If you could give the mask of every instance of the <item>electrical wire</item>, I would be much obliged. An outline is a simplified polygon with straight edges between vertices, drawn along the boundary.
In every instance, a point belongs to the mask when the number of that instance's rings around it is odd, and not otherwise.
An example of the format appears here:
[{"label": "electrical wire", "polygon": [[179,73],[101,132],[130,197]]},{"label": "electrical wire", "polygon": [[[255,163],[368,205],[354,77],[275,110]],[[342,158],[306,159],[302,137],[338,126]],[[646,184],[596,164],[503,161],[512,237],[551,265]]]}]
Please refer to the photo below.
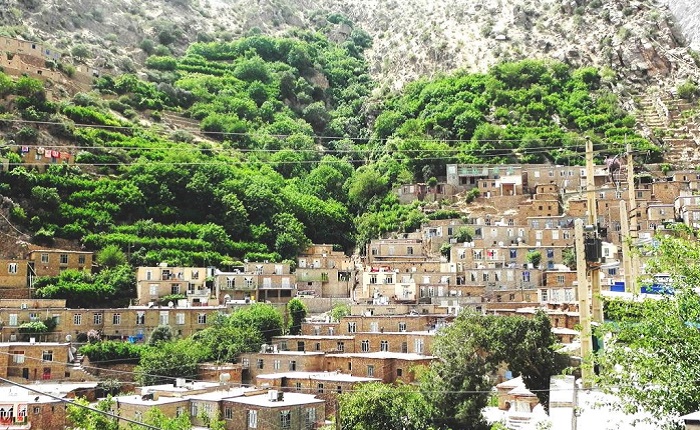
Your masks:
[{"label": "electrical wire", "polygon": [[0,377],[0,381],[8,384],[22,388],[40,395],[45,396],[66,404],[88,410],[111,418],[117,421],[122,421],[149,429],[160,430],[158,427],[153,426],[117,415],[107,411],[104,411],[85,405],[79,403],[66,398],[54,395],[37,389],[29,385],[22,384]]}]

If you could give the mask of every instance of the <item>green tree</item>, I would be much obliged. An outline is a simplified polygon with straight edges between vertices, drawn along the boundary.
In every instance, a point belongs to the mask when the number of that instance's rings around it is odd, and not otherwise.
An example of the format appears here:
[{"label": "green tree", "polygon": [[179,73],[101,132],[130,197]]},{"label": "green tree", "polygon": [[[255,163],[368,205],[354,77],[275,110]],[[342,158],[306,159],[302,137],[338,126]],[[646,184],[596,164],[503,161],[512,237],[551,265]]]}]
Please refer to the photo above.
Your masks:
[{"label": "green tree", "polygon": [[528,263],[532,264],[534,268],[538,268],[540,264],[542,259],[542,255],[540,251],[532,251],[527,254],[526,258],[528,262]]},{"label": "green tree", "polygon": [[[155,407],[153,407],[146,412],[144,419],[144,423],[162,430],[191,430],[192,426],[189,414],[182,414],[177,417],[167,417],[162,411]],[[144,427],[134,424],[130,424],[130,430],[142,430]]]},{"label": "green tree", "polygon": [[[75,405],[68,405],[66,409],[66,416],[69,422],[73,424],[73,428],[77,430],[119,430],[119,424],[117,420],[101,413],[89,409],[94,407],[90,405],[90,402],[83,398],[79,398],[74,400]],[[94,408],[96,410],[109,413],[115,403],[110,396],[109,398],[98,401]]]},{"label": "green tree", "polygon": [[269,343],[273,337],[281,335],[283,331],[283,319],[281,314],[276,308],[268,304],[257,303],[235,311],[228,318],[231,320],[229,322],[232,327],[243,329],[248,327],[252,327],[260,333],[264,340]]},{"label": "green tree", "polygon": [[210,354],[200,344],[190,338],[181,340],[167,341],[160,342],[143,350],[139,364],[135,369],[137,381],[143,385],[153,385],[170,382],[175,378],[194,378],[197,374],[197,364],[203,361]]},{"label": "green tree", "polygon": [[375,430],[379,429],[394,430],[421,430],[432,429],[430,422],[433,411],[431,406],[414,386],[400,384],[395,386],[377,382],[363,384],[354,392],[339,395],[339,401],[341,428],[351,430]]},{"label": "green tree", "polygon": [[340,322],[342,318],[351,314],[351,309],[349,304],[343,303],[339,303],[334,305],[330,312],[331,319],[336,322]]},{"label": "green tree", "polygon": [[606,302],[606,320],[612,320],[600,329],[598,336],[605,339],[604,348],[594,357],[600,372],[596,382],[599,387],[607,392],[615,393],[621,400],[616,406],[625,412],[632,413],[641,411],[649,412],[657,428],[670,429],[682,428],[678,421],[678,417],[700,409],[700,393],[697,389],[697,379],[694,375],[700,375],[700,361],[697,354],[700,349],[700,298],[693,290],[700,282],[700,249],[695,232],[684,226],[677,226],[675,234],[656,237],[656,243],[643,250],[648,257],[646,274],[672,273],[672,286],[677,293],[673,296],[662,296],[655,300]]},{"label": "green tree", "polygon": [[168,342],[172,341],[173,337],[173,333],[171,327],[168,325],[160,325],[155,328],[149,337],[148,344],[152,346],[155,346],[163,342]]},{"label": "green tree", "polygon": [[435,342],[434,353],[440,358],[421,379],[421,388],[438,413],[433,421],[438,427],[480,429],[488,428],[480,412],[488,403],[489,392],[493,385],[489,376],[504,364],[515,373],[522,376],[526,386],[536,393],[544,407],[548,409],[549,394],[548,390],[550,378],[563,370],[565,363],[562,356],[554,350],[556,342],[548,317],[541,311],[533,318],[486,315],[463,312],[451,325],[441,330]]},{"label": "green tree", "polygon": [[289,317],[289,327],[288,327],[290,335],[297,335],[301,333],[301,326],[305,319],[308,312],[308,309],[305,303],[301,300],[297,298],[292,298],[287,304],[287,310]]},{"label": "green tree", "polygon": [[99,266],[103,267],[112,268],[117,266],[126,264],[126,257],[123,251],[116,245],[107,245],[106,247],[99,251],[96,257],[96,261]]}]

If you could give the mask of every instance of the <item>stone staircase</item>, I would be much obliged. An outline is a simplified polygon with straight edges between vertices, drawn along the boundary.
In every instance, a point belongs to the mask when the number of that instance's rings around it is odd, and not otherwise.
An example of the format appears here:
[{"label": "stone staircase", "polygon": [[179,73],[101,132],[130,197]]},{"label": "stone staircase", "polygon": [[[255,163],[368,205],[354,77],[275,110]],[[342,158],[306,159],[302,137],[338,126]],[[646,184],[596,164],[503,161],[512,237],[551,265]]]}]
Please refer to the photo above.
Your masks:
[{"label": "stone staircase", "polygon": [[674,92],[659,92],[645,95],[637,104],[638,108],[637,114],[638,126],[644,136],[662,145],[664,152],[664,160],[679,168],[689,168],[700,162],[700,127],[697,116],[693,111],[698,106],[686,100],[678,98]]}]

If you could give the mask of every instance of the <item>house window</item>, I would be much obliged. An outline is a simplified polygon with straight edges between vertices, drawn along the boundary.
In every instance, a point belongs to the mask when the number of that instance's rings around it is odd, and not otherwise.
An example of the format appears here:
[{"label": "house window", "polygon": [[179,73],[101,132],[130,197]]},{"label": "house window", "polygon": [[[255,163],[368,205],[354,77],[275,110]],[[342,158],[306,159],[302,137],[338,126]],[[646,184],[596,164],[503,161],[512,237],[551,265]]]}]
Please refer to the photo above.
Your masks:
[{"label": "house window", "polygon": [[369,283],[372,284],[377,284],[377,275],[370,275]]},{"label": "house window", "polygon": [[370,331],[373,332],[379,332],[379,323],[375,321],[376,322],[370,322]]},{"label": "house window", "polygon": [[417,354],[423,354],[424,350],[424,343],[423,339],[422,339],[418,338],[420,339],[415,339],[414,344],[414,352]]},{"label": "house window", "polygon": [[41,263],[49,263],[49,254],[47,253],[42,253],[40,259],[41,259]]},{"label": "house window", "polygon": [[9,317],[8,325],[11,326],[17,326],[18,324],[18,315],[16,314],[10,314]]},{"label": "house window", "polygon": [[348,332],[351,333],[355,333],[356,331],[356,323],[354,322],[348,322]]},{"label": "house window", "polygon": [[160,311],[159,318],[159,325],[168,325],[169,323],[169,312],[167,311]]},{"label": "house window", "polygon": [[158,295],[157,288],[158,290],[158,285],[156,284],[150,284],[149,287],[149,295],[153,296],[157,296]]},{"label": "house window", "polygon": [[369,340],[363,340],[361,343],[361,348],[362,352],[369,352],[370,348]]},{"label": "house window", "polygon": [[315,427],[314,426],[316,422],[316,409],[314,408],[308,408],[306,409],[305,420],[305,424],[307,429],[311,429]]},{"label": "house window", "polygon": [[543,302],[548,301],[548,290],[546,289],[542,289],[540,290],[541,296],[541,301]]},{"label": "house window", "polygon": [[249,410],[248,413],[248,427],[251,428],[257,428],[258,416],[258,411],[256,410]]},{"label": "house window", "polygon": [[257,369],[263,369],[264,367],[264,360],[262,359],[257,359]]},{"label": "house window", "polygon": [[44,350],[42,353],[42,360],[45,361],[53,361],[53,351],[51,350]]},{"label": "house window", "polygon": [[296,371],[296,361],[294,360],[290,360],[289,363],[289,370],[292,371]]},{"label": "house window", "polygon": [[101,325],[102,323],[103,315],[100,313],[94,313],[93,316],[93,324],[96,325]]},{"label": "house window", "polygon": [[178,284],[171,284],[171,294],[180,294],[180,285]]},{"label": "house window", "polygon": [[561,275],[557,275],[557,284],[564,284],[565,280],[565,276]]},{"label": "house window", "polygon": [[145,323],[145,312],[137,312],[136,319],[136,324],[139,325],[144,325]]},{"label": "house window", "polygon": [[323,394],[324,392],[324,384],[322,383],[318,383],[317,386],[317,391],[319,394]]},{"label": "house window", "polygon": [[68,263],[68,254],[60,254],[60,264],[63,265],[67,265]]},{"label": "house window", "polygon": [[84,265],[86,261],[86,259],[85,255],[81,255],[83,254],[79,255],[78,256],[78,264],[80,265]]},{"label": "house window", "polygon": [[206,324],[207,322],[207,315],[204,313],[199,313],[197,318],[198,324]]},{"label": "house window", "polygon": [[341,341],[337,342],[337,351],[343,352],[344,350],[344,342],[339,342]]},{"label": "house window", "polygon": [[407,255],[413,255],[413,247],[409,246],[408,248],[407,246]]},{"label": "house window", "polygon": [[16,364],[21,364],[25,362],[25,355],[24,351],[16,351],[12,352],[12,362]]},{"label": "house window", "polygon": [[402,377],[402,369],[398,368],[397,370],[396,368],[396,373],[397,377]]},{"label": "house window", "polygon": [[401,347],[401,352],[403,353],[407,353],[408,351],[408,342],[402,342]]},{"label": "house window", "polygon": [[224,408],[224,419],[230,420],[233,419],[233,413],[232,408],[228,407]]},{"label": "house window", "polygon": [[342,387],[341,385],[337,385],[336,388],[336,393],[338,394],[342,394]]},{"label": "house window", "polygon": [[198,407],[196,403],[192,403],[191,408],[191,416],[193,417],[197,417],[198,415]]},{"label": "house window", "polygon": [[554,258],[554,250],[552,249],[547,249],[546,252],[547,258]]},{"label": "house window", "polygon": [[298,393],[299,392],[302,390],[302,386],[301,382],[295,382],[295,389]]},{"label": "house window", "polygon": [[305,351],[305,342],[299,341],[297,343],[297,351],[301,351],[301,352]]},{"label": "house window", "polygon": [[522,273],[522,280],[525,282],[530,282],[530,273],[529,271],[525,271],[523,272]]},{"label": "house window", "polygon": [[287,411],[281,411],[280,414],[280,428],[283,429],[290,429],[291,427],[291,413],[288,409]]},{"label": "house window", "polygon": [[404,322],[399,322],[398,324],[398,328],[399,332],[405,332],[406,330],[406,323]]},{"label": "house window", "polygon": [[281,360],[273,360],[273,369],[276,370],[280,370],[281,364]]},{"label": "house window", "polygon": [[142,412],[137,410],[137,411],[134,412],[134,420],[138,422],[142,422],[143,421]]},{"label": "house window", "polygon": [[180,325],[184,325],[185,323],[185,314],[183,313],[177,313],[176,316],[176,324]]},{"label": "house window", "polygon": [[372,365],[368,365],[367,368],[367,376],[369,377],[373,377],[374,375],[374,366]]},{"label": "house window", "polygon": [[80,314],[74,314],[73,319],[74,326],[75,325],[81,325],[82,321],[82,315]]},{"label": "house window", "polygon": [[8,273],[11,274],[17,274],[18,270],[18,264],[16,263],[9,263],[8,266]]},{"label": "house window", "polygon": [[113,313],[112,323],[115,325],[120,325],[121,323],[121,316],[119,313],[115,313],[114,315]]}]

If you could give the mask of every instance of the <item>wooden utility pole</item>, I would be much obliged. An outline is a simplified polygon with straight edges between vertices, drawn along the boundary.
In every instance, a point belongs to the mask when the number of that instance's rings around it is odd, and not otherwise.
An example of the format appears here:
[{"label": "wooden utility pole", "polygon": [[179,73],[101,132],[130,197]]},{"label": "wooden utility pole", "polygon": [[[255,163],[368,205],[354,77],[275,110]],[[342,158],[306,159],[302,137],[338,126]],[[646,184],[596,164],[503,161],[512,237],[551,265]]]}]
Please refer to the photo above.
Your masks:
[{"label": "wooden utility pole", "polygon": [[[593,144],[591,140],[587,138],[586,145],[586,171],[587,193],[587,207],[588,211],[587,224],[595,229],[595,235],[598,236],[597,207],[595,189],[595,171],[593,153]],[[601,299],[601,295],[600,276],[599,272],[600,268],[599,261],[588,263],[590,278],[592,297],[592,317],[594,322],[603,323],[603,309]]]},{"label": "wooden utility pole", "polygon": [[620,222],[621,234],[622,254],[625,288],[625,292],[633,292],[635,289],[635,276],[633,275],[633,271],[631,249],[631,238],[629,234],[629,215],[627,203],[625,200],[620,200]]},{"label": "wooden utility pole", "polygon": [[[590,294],[589,284],[587,276],[587,268],[586,255],[584,241],[584,231],[583,220],[577,219],[575,222],[575,242],[578,284],[577,289],[581,330],[581,358],[584,361],[590,358],[592,351],[592,335],[590,305],[589,292]],[[592,379],[592,366],[582,362],[581,369],[584,386],[590,386]]]},{"label": "wooden utility pole", "polygon": [[632,249],[637,244],[638,234],[637,205],[636,200],[636,193],[634,177],[634,163],[631,145],[626,145],[626,161],[629,205],[629,211],[625,211],[625,218],[629,220],[628,230],[622,230],[624,238],[626,232],[626,240],[628,243],[629,267],[629,276],[627,273],[627,268],[625,268],[625,288],[626,292],[630,292],[635,294],[639,293],[636,278],[639,272],[639,265],[637,256],[633,254]]}]

